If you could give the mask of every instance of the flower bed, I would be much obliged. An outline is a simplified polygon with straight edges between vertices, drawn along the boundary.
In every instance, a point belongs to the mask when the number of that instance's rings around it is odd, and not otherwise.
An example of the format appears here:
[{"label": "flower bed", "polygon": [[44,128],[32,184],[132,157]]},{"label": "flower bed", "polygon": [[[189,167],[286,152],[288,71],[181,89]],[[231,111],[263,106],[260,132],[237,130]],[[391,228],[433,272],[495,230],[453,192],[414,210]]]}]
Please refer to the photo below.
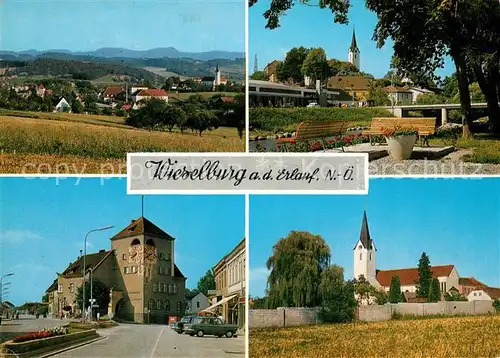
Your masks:
[{"label": "flower bed", "polygon": [[68,334],[68,329],[65,327],[54,327],[56,328],[49,329],[45,329],[38,332],[35,332],[24,335],[14,337],[12,341],[15,343],[27,342],[28,341],[39,339],[47,338],[55,336],[64,335]]},{"label": "flower bed", "polygon": [[360,133],[359,134],[345,135],[327,139],[325,140],[299,141],[293,144],[285,143],[278,145],[277,151],[282,152],[313,152],[340,148],[363,143],[369,142],[369,137]]}]

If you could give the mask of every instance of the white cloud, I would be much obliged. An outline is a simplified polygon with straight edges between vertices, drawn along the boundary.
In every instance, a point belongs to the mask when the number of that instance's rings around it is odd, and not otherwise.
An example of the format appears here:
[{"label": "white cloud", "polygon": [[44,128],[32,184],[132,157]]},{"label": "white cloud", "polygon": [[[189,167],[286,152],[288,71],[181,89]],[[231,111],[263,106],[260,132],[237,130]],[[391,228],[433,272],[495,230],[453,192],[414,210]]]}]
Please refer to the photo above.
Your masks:
[{"label": "white cloud", "polygon": [[7,230],[0,233],[0,237],[2,242],[7,243],[16,243],[27,242],[38,241],[44,239],[39,234],[26,230]]},{"label": "white cloud", "polygon": [[266,267],[257,267],[259,268],[254,268],[250,269],[250,281],[254,282],[267,281],[270,272],[269,271]]}]

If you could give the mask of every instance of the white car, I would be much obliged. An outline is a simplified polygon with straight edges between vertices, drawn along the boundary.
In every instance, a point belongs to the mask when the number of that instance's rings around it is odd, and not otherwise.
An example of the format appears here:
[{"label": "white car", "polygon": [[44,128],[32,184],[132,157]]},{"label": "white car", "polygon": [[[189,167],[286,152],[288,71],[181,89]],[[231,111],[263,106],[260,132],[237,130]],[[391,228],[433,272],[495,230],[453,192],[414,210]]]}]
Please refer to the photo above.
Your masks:
[{"label": "white car", "polygon": [[309,108],[314,107],[319,107],[319,104],[316,102],[312,102],[310,103],[305,107]]}]

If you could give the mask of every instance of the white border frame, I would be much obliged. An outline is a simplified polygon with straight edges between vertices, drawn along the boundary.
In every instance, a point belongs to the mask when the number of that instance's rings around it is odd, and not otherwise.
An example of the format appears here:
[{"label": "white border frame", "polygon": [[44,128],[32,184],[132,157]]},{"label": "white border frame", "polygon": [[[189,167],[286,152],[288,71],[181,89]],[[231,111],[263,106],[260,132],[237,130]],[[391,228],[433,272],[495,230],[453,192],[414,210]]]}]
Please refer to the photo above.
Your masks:
[{"label": "white border frame", "polygon": [[[340,195],[367,195],[369,191],[369,162],[367,153],[323,153],[319,154],[311,153],[245,153],[241,152],[235,153],[230,153],[223,152],[219,153],[127,153],[127,195],[197,195],[201,194],[210,195],[242,195],[246,194],[253,195]],[[235,189],[219,190],[170,190],[166,189],[156,190],[133,190],[130,188],[132,171],[130,170],[132,158],[136,156],[161,157],[184,157],[188,156],[201,158],[206,157],[218,157],[273,158],[302,157],[321,158],[364,157],[364,190],[242,190]]]}]

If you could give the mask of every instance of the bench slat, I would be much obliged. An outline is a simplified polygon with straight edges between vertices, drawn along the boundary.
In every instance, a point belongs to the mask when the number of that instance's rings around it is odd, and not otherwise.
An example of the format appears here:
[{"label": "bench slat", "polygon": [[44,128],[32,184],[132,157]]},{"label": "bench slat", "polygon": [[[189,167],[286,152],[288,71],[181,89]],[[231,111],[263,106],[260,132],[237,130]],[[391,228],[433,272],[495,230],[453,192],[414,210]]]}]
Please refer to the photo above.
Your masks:
[{"label": "bench slat", "polygon": [[373,134],[379,135],[383,134],[382,130],[383,128],[408,127],[418,128],[418,134],[423,136],[426,135],[431,135],[435,133],[436,127],[437,118],[417,117],[419,118],[395,118],[391,117],[387,118],[383,117],[376,117],[372,119],[371,124],[369,129],[363,131],[363,134]]},{"label": "bench slat", "polygon": [[349,126],[350,122],[346,121],[305,121],[300,123],[298,127],[296,132],[296,136],[291,138],[282,138],[277,141],[279,142],[292,142],[309,139],[320,138],[331,136],[339,135],[345,132]]}]

